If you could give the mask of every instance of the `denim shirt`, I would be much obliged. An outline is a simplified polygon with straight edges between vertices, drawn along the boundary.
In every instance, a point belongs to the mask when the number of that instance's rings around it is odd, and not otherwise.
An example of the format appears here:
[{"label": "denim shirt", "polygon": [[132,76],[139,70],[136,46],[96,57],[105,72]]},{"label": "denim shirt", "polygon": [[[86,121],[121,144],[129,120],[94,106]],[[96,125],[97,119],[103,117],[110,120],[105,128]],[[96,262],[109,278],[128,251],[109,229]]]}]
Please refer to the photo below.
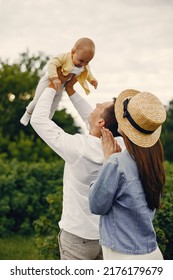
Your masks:
[{"label": "denim shirt", "polygon": [[107,162],[103,166],[99,172],[97,180],[93,183],[91,185],[89,196],[90,209],[93,214],[101,215],[100,222],[100,243],[105,246],[126,254],[145,254],[153,251],[157,248],[156,236],[152,221],[154,217],[155,212],[148,208],[147,204],[135,161],[132,159],[127,150],[123,151],[125,152],[111,155]]}]

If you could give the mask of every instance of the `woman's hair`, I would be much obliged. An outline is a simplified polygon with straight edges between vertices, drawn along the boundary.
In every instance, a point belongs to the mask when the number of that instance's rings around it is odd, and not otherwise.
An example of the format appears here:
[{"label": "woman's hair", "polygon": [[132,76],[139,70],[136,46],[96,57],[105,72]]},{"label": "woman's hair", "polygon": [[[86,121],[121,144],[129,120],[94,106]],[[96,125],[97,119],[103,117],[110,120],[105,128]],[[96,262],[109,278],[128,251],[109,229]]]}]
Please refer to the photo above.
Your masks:
[{"label": "woman's hair", "polygon": [[153,210],[153,209],[158,208],[161,206],[160,200],[163,193],[163,190],[165,182],[165,172],[163,164],[164,160],[164,154],[162,145],[160,140],[157,141],[156,144],[151,147],[145,148],[138,146],[130,141],[130,140],[123,132],[123,138],[127,149],[131,156],[135,161],[137,165],[140,178],[145,193],[147,204],[148,202],[148,207]]},{"label": "woman's hair", "polygon": [[117,130],[118,130],[118,123],[116,119],[114,110],[116,99],[117,98],[113,98],[113,101],[111,106],[105,109],[102,115],[100,115],[104,118],[105,124],[105,128],[109,129],[112,133],[114,137],[121,136]]}]

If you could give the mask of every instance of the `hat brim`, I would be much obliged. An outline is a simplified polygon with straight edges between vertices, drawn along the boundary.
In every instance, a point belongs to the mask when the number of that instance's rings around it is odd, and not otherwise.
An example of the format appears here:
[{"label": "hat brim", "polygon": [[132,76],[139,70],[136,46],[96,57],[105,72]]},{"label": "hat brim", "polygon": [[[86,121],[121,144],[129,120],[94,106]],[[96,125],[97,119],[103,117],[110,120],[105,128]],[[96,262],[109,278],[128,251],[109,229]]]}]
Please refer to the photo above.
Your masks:
[{"label": "hat brim", "polygon": [[131,125],[131,124],[128,120],[128,119],[123,117],[124,111],[123,103],[125,99],[130,98],[140,93],[141,92],[136,90],[130,89],[129,89],[120,93],[120,94],[117,98],[115,104],[115,115],[118,122],[118,125],[121,131],[135,144],[141,147],[150,147],[154,145],[158,140],[160,136],[161,132],[161,126],[157,129],[151,134],[145,134],[139,131]]}]

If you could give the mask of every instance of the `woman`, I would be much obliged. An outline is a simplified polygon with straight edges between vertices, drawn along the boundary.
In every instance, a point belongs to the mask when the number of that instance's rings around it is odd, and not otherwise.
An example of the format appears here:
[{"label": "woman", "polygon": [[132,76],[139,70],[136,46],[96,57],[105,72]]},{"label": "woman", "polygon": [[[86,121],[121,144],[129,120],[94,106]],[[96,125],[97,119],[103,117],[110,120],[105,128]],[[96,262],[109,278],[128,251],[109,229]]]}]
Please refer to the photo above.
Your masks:
[{"label": "woman", "polygon": [[164,158],[162,146],[160,141],[161,127],[166,118],[166,112],[164,106],[157,97],[150,93],[141,92],[134,90],[124,90],[118,97],[115,103],[115,113],[118,123],[118,129],[123,137],[126,148],[122,153],[116,153],[119,149],[114,140],[109,130],[103,128],[102,135],[102,145],[105,158],[106,161],[99,173],[97,180],[91,185],[89,197],[91,212],[100,215],[100,240],[103,250],[104,259],[163,259],[162,254],[157,244],[155,231],[152,223],[156,209],[160,208],[160,200],[162,195],[165,182],[165,174],[163,164]]}]

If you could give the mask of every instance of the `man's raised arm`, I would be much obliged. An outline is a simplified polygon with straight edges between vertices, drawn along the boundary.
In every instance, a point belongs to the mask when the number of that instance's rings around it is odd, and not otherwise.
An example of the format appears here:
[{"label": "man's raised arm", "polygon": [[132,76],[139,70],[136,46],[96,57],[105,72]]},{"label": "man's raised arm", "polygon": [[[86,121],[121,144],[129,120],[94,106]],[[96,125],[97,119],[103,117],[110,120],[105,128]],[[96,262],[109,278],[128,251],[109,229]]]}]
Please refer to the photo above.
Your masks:
[{"label": "man's raised arm", "polygon": [[71,101],[73,105],[82,119],[85,123],[88,129],[88,118],[90,114],[93,110],[93,109],[89,103],[79,94],[75,91],[73,87],[77,80],[76,79],[74,75],[70,81],[66,82],[65,87],[67,94],[68,94]]}]

